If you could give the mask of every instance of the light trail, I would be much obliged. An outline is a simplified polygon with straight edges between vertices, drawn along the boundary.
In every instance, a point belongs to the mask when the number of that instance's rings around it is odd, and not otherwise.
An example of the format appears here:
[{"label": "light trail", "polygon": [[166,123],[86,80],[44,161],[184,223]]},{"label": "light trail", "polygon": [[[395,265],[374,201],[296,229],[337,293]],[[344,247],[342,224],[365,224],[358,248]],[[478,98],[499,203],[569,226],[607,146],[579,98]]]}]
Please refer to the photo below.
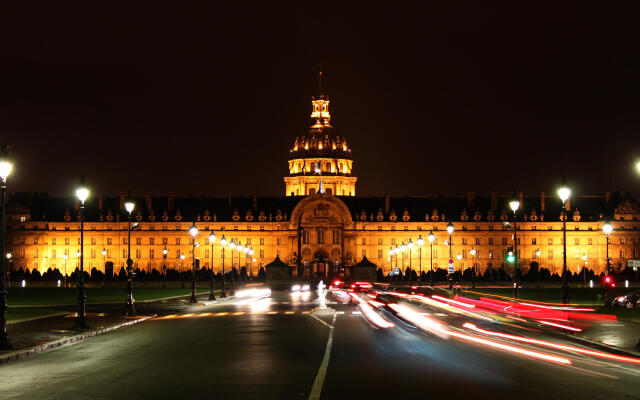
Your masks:
[{"label": "light trail", "polygon": [[563,345],[551,342],[530,338],[486,330],[478,327],[471,323],[464,323],[463,327],[477,332],[492,336],[501,337],[507,339],[529,343],[553,348],[592,356],[612,360],[625,362],[640,365],[640,358],[616,355],[614,354],[590,350],[578,347],[567,345]]},{"label": "light trail", "polygon": [[540,320],[536,320],[536,322],[547,325],[557,327],[561,329],[563,329],[576,332],[581,332],[582,330],[581,328],[577,328],[570,326],[552,322]]}]

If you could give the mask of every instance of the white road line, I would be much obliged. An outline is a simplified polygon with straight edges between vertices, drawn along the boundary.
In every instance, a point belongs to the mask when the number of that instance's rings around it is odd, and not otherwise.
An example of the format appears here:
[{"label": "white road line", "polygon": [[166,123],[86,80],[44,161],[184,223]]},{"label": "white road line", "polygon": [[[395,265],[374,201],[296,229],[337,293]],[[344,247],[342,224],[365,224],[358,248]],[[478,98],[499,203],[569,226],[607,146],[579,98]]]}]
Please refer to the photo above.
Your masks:
[{"label": "white road line", "polygon": [[324,356],[317,374],[311,391],[308,400],[319,400],[323,384],[326,374],[331,352],[335,328],[335,322],[337,315],[335,312],[333,316],[332,324],[330,325],[323,321],[319,318],[312,314],[312,316],[326,325],[330,327],[330,330]]}]

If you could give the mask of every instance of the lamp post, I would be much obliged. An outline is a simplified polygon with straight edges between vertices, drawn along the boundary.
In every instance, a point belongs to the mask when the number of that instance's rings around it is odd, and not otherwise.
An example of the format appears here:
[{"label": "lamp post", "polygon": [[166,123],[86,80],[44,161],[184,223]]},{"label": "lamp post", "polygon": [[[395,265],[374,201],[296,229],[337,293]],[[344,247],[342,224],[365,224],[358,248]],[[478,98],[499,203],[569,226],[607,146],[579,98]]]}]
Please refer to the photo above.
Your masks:
[{"label": "lamp post", "polygon": [[518,264],[519,260],[517,246],[517,211],[520,206],[520,202],[515,196],[515,191],[512,200],[510,200],[509,205],[513,212],[514,230],[513,238],[514,242],[514,266],[513,289],[513,297],[518,300],[519,297],[519,275]]},{"label": "lamp post", "polygon": [[394,273],[393,264],[394,251],[393,247],[390,247],[389,252],[388,250],[391,273],[392,281],[393,282]]},{"label": "lamp post", "polygon": [[103,256],[103,268],[104,272],[103,277],[103,285],[101,286],[105,287],[106,283],[106,261],[106,252],[107,254],[106,248],[103,248],[102,252],[101,252]]},{"label": "lamp post", "polygon": [[252,281],[253,281],[252,269],[252,265],[255,260],[253,257],[254,253],[254,250],[251,248],[250,248],[248,253],[251,258],[251,262],[249,265],[249,276]]},{"label": "lamp post", "polygon": [[165,245],[162,251],[163,257],[163,279],[162,288],[166,288],[166,275],[167,269],[166,264],[166,260],[168,252],[168,251]]},{"label": "lamp post", "polygon": [[[449,235],[449,239],[448,243],[449,247],[449,258],[451,261],[453,257],[452,254],[452,234],[454,230],[454,226],[451,222],[447,225],[446,229]],[[453,290],[453,276],[450,272],[448,275],[449,285],[449,290]]]},{"label": "lamp post", "polygon": [[132,286],[133,272],[133,260],[131,257],[131,219],[132,213],[135,207],[135,203],[131,196],[130,192],[126,201],[125,199],[124,207],[128,214],[128,235],[127,246],[128,244],[126,267],[126,275],[127,281],[126,288],[125,311],[126,316],[136,316],[133,300]]},{"label": "lamp post", "polygon": [[80,260],[79,265],[79,274],[77,282],[78,292],[78,310],[73,329],[77,330],[82,329],[87,329],[89,326],[86,319],[86,295],[84,283],[83,252],[83,247],[84,215],[85,202],[89,195],[89,191],[84,184],[84,176],[81,179],[81,187],[76,190],[76,197],[81,201],[80,210],[80,246],[79,256]]},{"label": "lamp post", "polygon": [[236,250],[238,254],[238,268],[237,270],[240,275],[241,269],[241,257],[244,250],[244,246],[242,245],[240,241],[238,241],[238,243],[236,247]]},{"label": "lamp post", "polygon": [[196,241],[196,237],[198,233],[198,230],[194,222],[193,226],[189,230],[189,232],[192,237],[192,276],[191,291],[191,295],[189,301],[192,304],[197,302],[196,291],[196,270],[195,255]]},{"label": "lamp post", "polygon": [[185,258],[185,257],[184,253],[181,253],[180,256],[180,264],[179,268],[181,279],[181,288],[184,289],[185,287],[184,283],[183,262]]},{"label": "lamp post", "polygon": [[[609,235],[613,232],[613,227],[611,223],[607,221],[603,226],[603,231],[605,235],[606,241],[606,260],[605,275],[608,276],[610,268],[609,245]],[[609,284],[605,284],[605,306],[609,305]]]},{"label": "lamp post", "polygon": [[421,286],[422,276],[422,247],[424,243],[424,241],[421,237],[421,235],[420,235],[417,241],[417,242],[419,249],[419,269],[418,286]]},{"label": "lamp post", "polygon": [[7,350],[12,348],[7,331],[7,314],[8,306],[7,301],[6,278],[7,268],[6,233],[6,181],[12,169],[12,164],[8,157],[8,145],[2,144],[0,151],[0,163],[1,193],[2,200],[1,231],[2,236],[1,243],[1,270],[0,272],[2,276],[0,280],[0,349]]},{"label": "lamp post", "polygon": [[244,265],[245,269],[244,280],[244,284],[246,284],[247,273],[246,273],[248,261],[248,259],[250,248],[247,246],[246,245],[243,249],[243,251],[245,255],[245,263]]},{"label": "lamp post", "polygon": [[412,249],[414,245],[410,237],[408,244],[407,243],[407,247],[409,251],[409,266],[408,281],[410,285],[412,281]]},{"label": "lamp post", "polygon": [[433,244],[436,238],[432,231],[431,231],[428,236],[428,240],[430,243],[430,285],[433,289],[434,270],[433,272]]},{"label": "lamp post", "polygon": [[472,257],[472,288],[475,288],[476,267],[475,258],[476,250],[472,247],[472,248],[470,251],[470,253]]},{"label": "lamp post", "polygon": [[538,267],[537,270],[537,288],[541,287],[540,286],[540,276],[541,262],[540,257],[541,253],[539,249],[537,249],[535,253],[535,254],[537,258]]},{"label": "lamp post", "polygon": [[586,253],[582,255],[583,265],[583,287],[586,287],[586,277],[587,255]]},{"label": "lamp post", "polygon": [[227,297],[226,296],[225,283],[225,264],[224,266],[225,258],[225,248],[227,244],[227,241],[224,235],[223,236],[220,241],[222,256],[222,274],[221,289],[221,293],[220,297],[223,298]]},{"label": "lamp post", "polygon": [[230,296],[235,296],[234,283],[235,283],[234,268],[234,254],[233,252],[236,245],[233,239],[229,242],[229,247],[231,250],[231,281]]},{"label": "lamp post", "polygon": [[563,178],[562,186],[558,190],[558,195],[562,202],[562,215],[561,213],[563,224],[563,267],[561,295],[563,305],[569,302],[567,268],[566,245],[566,222],[567,218],[566,207],[566,202],[569,198],[571,194],[571,190],[566,186],[564,176]]},{"label": "lamp post", "polygon": [[68,250],[65,250],[65,253],[63,256],[64,262],[64,286],[67,287],[67,265],[68,255],[66,252]]},{"label": "lamp post", "polygon": [[211,246],[211,276],[210,274],[211,280],[211,284],[210,289],[209,300],[216,300],[214,292],[214,280],[215,274],[214,276],[213,262],[214,258],[213,254],[214,248],[214,243],[216,239],[216,237],[213,231],[212,230],[209,236],[209,243]]},{"label": "lamp post", "polygon": [[402,279],[403,285],[406,278],[405,261],[405,252],[407,248],[403,240],[400,247],[400,251],[402,254],[402,258],[401,271],[403,275],[403,281]]}]

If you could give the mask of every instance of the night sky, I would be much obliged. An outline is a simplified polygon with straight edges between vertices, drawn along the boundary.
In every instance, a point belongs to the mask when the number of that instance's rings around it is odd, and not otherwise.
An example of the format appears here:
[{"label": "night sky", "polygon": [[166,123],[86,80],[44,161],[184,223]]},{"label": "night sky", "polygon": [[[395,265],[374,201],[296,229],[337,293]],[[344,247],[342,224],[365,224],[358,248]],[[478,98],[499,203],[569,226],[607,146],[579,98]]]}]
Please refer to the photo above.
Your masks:
[{"label": "night sky", "polygon": [[493,8],[482,2],[426,2],[412,6],[387,1],[384,7],[343,2],[337,8],[325,7],[323,2],[299,2],[307,5],[205,1],[173,2],[173,6],[87,2],[63,6],[56,2],[5,2],[0,8],[0,138],[9,143],[17,165],[8,190],[69,194],[83,173],[93,191],[116,194],[123,191],[215,195],[283,194],[288,154],[296,136],[304,134],[309,125],[310,99],[316,87],[316,64],[324,64],[326,92],[331,98],[332,124],[353,148],[358,195],[419,195],[499,191],[552,192],[564,173],[578,195],[620,190],[640,193],[640,179],[632,167],[640,153],[640,30],[634,2],[602,2],[593,9],[583,3],[566,4],[520,3]]}]

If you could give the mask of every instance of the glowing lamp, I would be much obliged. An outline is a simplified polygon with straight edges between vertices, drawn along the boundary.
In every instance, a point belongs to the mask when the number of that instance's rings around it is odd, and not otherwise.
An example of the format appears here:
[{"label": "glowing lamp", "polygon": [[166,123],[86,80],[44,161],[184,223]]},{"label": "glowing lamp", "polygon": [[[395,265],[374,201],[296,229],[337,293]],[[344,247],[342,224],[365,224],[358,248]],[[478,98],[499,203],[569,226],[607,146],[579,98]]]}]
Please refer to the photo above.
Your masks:
[{"label": "glowing lamp", "polygon": [[183,254],[180,255],[181,260],[184,260],[185,259],[185,255]]},{"label": "glowing lamp", "polygon": [[220,241],[221,246],[224,247],[227,245],[227,241],[224,235],[223,236]]},{"label": "glowing lamp", "polygon": [[250,250],[246,245],[243,249],[243,251],[246,253],[244,254],[248,254]]},{"label": "glowing lamp", "polygon": [[2,145],[0,160],[0,177],[4,182],[10,174],[12,170],[13,165],[11,161],[8,157],[8,145]]},{"label": "glowing lamp", "polygon": [[134,200],[130,198],[126,200],[124,204],[125,210],[130,214],[131,214],[135,207],[135,202],[133,201]]},{"label": "glowing lamp", "polygon": [[216,240],[216,237],[214,233],[215,232],[211,232],[209,236],[209,241],[212,245]]},{"label": "glowing lamp", "polygon": [[231,249],[235,248],[236,245],[232,239],[229,243],[229,248]]},{"label": "glowing lamp", "polygon": [[400,251],[403,252],[406,250],[406,245],[404,243],[403,241],[400,247]]},{"label": "glowing lamp", "polygon": [[563,203],[565,203],[569,198],[571,194],[571,190],[567,187],[566,186],[562,186],[562,187],[558,189],[558,195]]},{"label": "glowing lamp", "polygon": [[[249,250],[249,255],[252,256],[254,255],[254,251],[251,247]],[[255,261],[254,259],[253,261]]]},{"label": "glowing lamp", "polygon": [[192,237],[196,237],[198,233],[198,230],[195,224],[189,229],[189,233],[190,233]]},{"label": "glowing lamp", "polygon": [[393,248],[390,248],[388,252],[388,253],[391,257],[394,253],[394,252]]},{"label": "glowing lamp", "polygon": [[509,204],[510,207],[515,214],[518,209],[519,209],[520,203],[517,199],[514,199],[510,201]]},{"label": "glowing lamp", "polygon": [[470,254],[473,256],[475,256],[476,252],[476,250],[472,248],[470,251]]},{"label": "glowing lamp", "polygon": [[449,223],[446,228],[447,232],[451,235],[453,233],[454,229],[454,227],[452,223]]},{"label": "glowing lamp", "polygon": [[165,247],[162,251],[163,255],[166,256],[168,252],[167,248]]},{"label": "glowing lamp", "polygon": [[457,259],[460,260],[462,259],[462,255],[459,253],[458,252]]},{"label": "glowing lamp", "polygon": [[411,239],[410,239],[407,245],[408,248],[411,249],[413,248],[414,244]]},{"label": "glowing lamp", "polygon": [[613,230],[611,223],[607,222],[605,222],[603,226],[603,231],[607,237],[608,236],[609,236]]},{"label": "glowing lamp", "polygon": [[587,257],[586,253],[585,255],[584,253],[582,257],[583,261],[586,261]]},{"label": "glowing lamp", "polygon": [[436,238],[434,234],[432,233],[434,232],[430,232],[428,236],[428,238],[429,242],[433,243],[434,242]]},{"label": "glowing lamp", "polygon": [[420,247],[424,244],[424,240],[420,237],[422,236],[420,235],[417,241],[418,246],[420,246]]},{"label": "glowing lamp", "polygon": [[537,257],[540,257],[541,253],[540,250],[537,250],[535,253]]},{"label": "glowing lamp", "polygon": [[89,195],[89,190],[85,187],[81,187],[76,190],[76,197],[80,200],[82,204],[84,204]]},{"label": "glowing lamp", "polygon": [[102,253],[103,256],[105,256],[107,252],[105,248],[103,248]]}]

